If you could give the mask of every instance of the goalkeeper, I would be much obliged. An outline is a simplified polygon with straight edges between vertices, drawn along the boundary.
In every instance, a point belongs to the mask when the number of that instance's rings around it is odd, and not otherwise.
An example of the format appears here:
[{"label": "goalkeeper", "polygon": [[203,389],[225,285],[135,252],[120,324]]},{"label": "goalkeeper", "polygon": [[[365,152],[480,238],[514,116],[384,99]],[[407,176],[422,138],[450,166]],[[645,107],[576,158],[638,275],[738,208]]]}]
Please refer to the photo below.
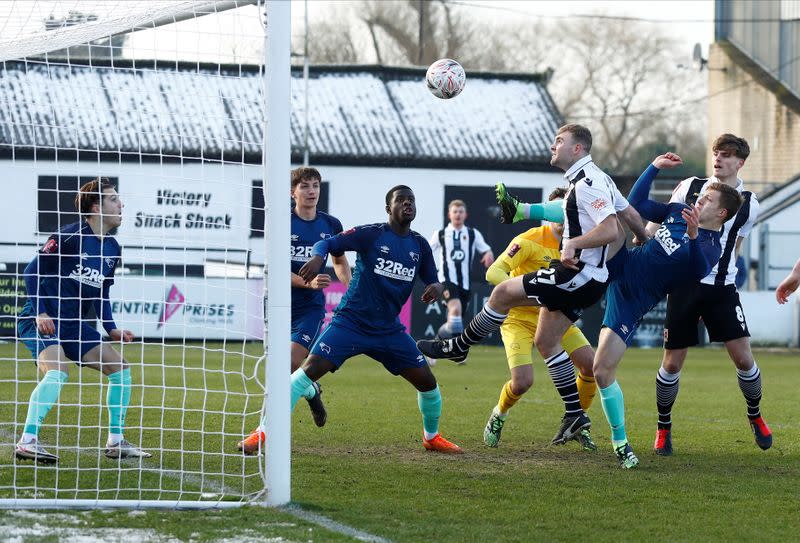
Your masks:
[{"label": "goalkeeper", "polygon": [[132,331],[119,329],[114,322],[108,294],[121,256],[120,244],[108,233],[121,224],[123,205],[113,185],[103,176],[81,186],[75,200],[75,206],[83,220],[66,226],[51,236],[24,271],[27,299],[18,319],[18,336],[31,352],[43,377],[31,394],[23,434],[15,449],[15,457],[45,463],[57,463],[58,457],[46,450],[39,442],[39,431],[49,411],[58,400],[62,387],[68,381],[69,361],[100,371],[108,377],[107,400],[110,430],[104,453],[109,459],[146,458],[152,455],[130,444],[124,437],[125,418],[131,395],[131,370],[122,355],[109,343],[102,341],[99,333],[85,316],[92,304],[110,338],[116,342],[131,342],[134,338]]}]

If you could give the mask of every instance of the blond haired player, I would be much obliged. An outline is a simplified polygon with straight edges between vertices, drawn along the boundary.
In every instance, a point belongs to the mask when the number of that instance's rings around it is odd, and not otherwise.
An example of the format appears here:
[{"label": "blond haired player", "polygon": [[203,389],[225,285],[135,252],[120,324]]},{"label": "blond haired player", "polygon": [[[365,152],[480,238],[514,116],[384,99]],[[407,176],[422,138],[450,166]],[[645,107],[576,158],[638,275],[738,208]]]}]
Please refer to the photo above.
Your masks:
[{"label": "blond haired player", "polygon": [[[497,406],[493,410],[484,431],[484,443],[490,447],[498,447],[502,429],[510,410],[533,385],[533,361],[532,354],[539,316],[540,308],[535,306],[520,306],[511,309],[507,318],[500,329],[512,378],[502,388]],[[560,224],[550,223],[529,230],[515,237],[507,248],[487,271],[486,280],[496,285],[508,279],[549,267],[551,262],[560,259],[559,247],[564,226]],[[561,344],[580,373],[576,379],[572,364],[549,369],[553,382],[557,386],[569,380],[576,381],[581,408],[586,412],[591,404],[596,392],[596,386],[592,371],[594,351],[580,330],[573,323],[562,337]],[[597,450],[587,427],[573,436],[585,450]],[[567,189],[557,188],[550,194],[549,201],[563,199]],[[552,444],[564,444],[566,440],[562,431],[552,439]],[[563,398],[565,402],[575,398]]]}]

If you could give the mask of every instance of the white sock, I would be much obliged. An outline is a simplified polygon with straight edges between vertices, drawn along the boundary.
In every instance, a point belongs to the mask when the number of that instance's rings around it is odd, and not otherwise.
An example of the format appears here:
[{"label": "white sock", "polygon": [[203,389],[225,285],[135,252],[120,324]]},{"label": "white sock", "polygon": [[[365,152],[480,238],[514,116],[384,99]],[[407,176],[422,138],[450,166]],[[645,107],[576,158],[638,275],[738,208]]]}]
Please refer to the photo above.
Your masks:
[{"label": "white sock", "polygon": [[25,432],[22,435],[20,442],[24,444],[28,444],[37,440],[37,435],[35,434]]},{"label": "white sock", "polygon": [[505,420],[508,416],[508,412],[501,412],[498,406],[495,406],[492,413],[498,416],[502,419]]},{"label": "white sock", "polygon": [[109,446],[114,446],[118,444],[123,438],[123,434],[119,434],[109,433],[107,444]]},{"label": "white sock", "polygon": [[430,440],[434,438],[437,434],[438,433],[430,433],[426,431],[424,431],[424,437],[426,440]]}]

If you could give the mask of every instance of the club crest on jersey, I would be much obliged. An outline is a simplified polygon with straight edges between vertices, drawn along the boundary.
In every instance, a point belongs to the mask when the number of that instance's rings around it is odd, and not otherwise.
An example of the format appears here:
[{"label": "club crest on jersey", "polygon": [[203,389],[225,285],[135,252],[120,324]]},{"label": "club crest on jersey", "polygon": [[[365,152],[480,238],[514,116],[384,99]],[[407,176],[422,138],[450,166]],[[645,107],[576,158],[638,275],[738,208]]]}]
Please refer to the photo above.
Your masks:
[{"label": "club crest on jersey", "polygon": [[326,239],[331,237],[331,235],[327,233],[320,233],[321,240],[322,239]]},{"label": "club crest on jersey", "polygon": [[331,352],[331,347],[325,343],[323,342],[322,341],[319,345],[322,352],[326,354],[330,354]]},{"label": "club crest on jersey", "polygon": [[106,257],[105,260],[107,266],[112,267],[114,266],[115,262],[115,258],[110,257]]},{"label": "club crest on jersey", "polygon": [[382,254],[387,254],[390,252],[390,248],[387,246],[384,245],[380,247],[380,250]]},{"label": "club crest on jersey", "polygon": [[519,244],[515,243],[509,248],[507,252],[507,256],[509,257],[513,257],[520,249],[521,248]]},{"label": "club crest on jersey", "polygon": [[414,252],[409,252],[409,256],[411,257],[412,261],[417,262],[419,261],[419,254],[418,254]]}]

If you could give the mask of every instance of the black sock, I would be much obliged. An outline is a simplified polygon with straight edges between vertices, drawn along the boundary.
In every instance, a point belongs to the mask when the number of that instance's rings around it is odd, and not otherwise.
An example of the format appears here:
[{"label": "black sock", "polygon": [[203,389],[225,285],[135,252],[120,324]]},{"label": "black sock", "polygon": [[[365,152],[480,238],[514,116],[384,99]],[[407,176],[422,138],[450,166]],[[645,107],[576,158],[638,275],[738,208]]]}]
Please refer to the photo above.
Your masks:
[{"label": "black sock", "polygon": [[656,395],[658,415],[658,428],[671,430],[671,410],[679,391],[679,383],[680,371],[674,374],[668,373],[663,367],[658,370],[656,381]]},{"label": "black sock", "polygon": [[753,367],[748,371],[737,370],[738,383],[746,401],[748,417],[751,420],[761,417],[759,405],[762,397],[762,391],[761,376],[759,368],[754,362]]},{"label": "black sock", "polygon": [[479,342],[492,333],[498,330],[506,319],[507,315],[498,313],[491,309],[487,303],[480,313],[473,318],[463,332],[455,338],[454,343],[457,349],[463,351],[467,351],[469,347]]},{"label": "black sock", "polygon": [[572,363],[569,357],[565,351],[561,352],[545,360],[546,365],[551,378],[558,391],[565,406],[565,414],[569,416],[578,416],[583,412],[580,403],[574,368]]}]

